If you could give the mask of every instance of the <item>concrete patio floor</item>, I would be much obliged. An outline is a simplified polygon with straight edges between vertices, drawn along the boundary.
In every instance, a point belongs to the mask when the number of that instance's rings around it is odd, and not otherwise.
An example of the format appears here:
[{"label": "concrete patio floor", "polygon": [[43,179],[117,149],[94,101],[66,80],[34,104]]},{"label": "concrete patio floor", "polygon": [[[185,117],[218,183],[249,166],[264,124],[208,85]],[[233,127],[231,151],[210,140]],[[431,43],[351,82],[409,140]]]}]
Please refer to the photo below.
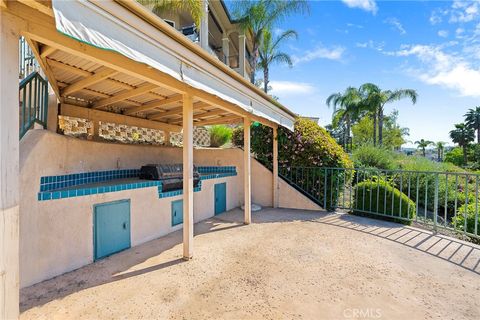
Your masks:
[{"label": "concrete patio floor", "polygon": [[25,289],[21,291],[21,319],[261,319],[480,319],[480,248],[475,245],[410,227],[349,215],[281,209],[266,209],[253,215],[254,224],[246,226],[241,224],[243,212],[237,209],[195,225],[194,258],[189,262],[182,261],[181,231],[125,251],[80,269]]}]

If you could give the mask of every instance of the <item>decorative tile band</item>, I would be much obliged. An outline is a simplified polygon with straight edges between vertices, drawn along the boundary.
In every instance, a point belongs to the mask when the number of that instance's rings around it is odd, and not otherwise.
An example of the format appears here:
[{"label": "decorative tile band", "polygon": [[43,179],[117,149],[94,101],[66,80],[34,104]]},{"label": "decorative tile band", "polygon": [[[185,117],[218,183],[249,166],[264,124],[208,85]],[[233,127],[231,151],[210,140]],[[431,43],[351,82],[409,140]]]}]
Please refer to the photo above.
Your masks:
[{"label": "decorative tile band", "polygon": [[51,200],[55,200],[65,198],[69,198],[74,197],[91,195],[135,189],[153,187],[157,186],[160,193],[162,182],[160,181],[151,181],[147,182],[136,182],[102,186],[87,188],[81,188],[69,190],[50,191],[38,193],[38,201]]},{"label": "decorative tile band", "polygon": [[[137,178],[139,174],[139,169],[126,169],[124,170],[116,170],[92,172],[55,176],[51,176],[41,177],[40,191],[38,194],[38,201],[52,200],[105,193],[152,187],[157,187],[159,198],[164,198],[177,196],[183,194],[183,190],[177,190],[162,192],[162,181],[148,181],[123,183],[113,184],[115,180],[133,178]],[[238,175],[234,166],[223,167],[197,167],[201,175],[200,179],[203,180],[215,179],[225,177],[234,176]],[[112,185],[106,185],[90,187],[82,187],[83,184],[87,184],[112,181]],[[198,186],[194,188],[194,192],[201,192],[201,180]],[[76,187],[76,188],[68,190],[61,189]]]},{"label": "decorative tile band", "polygon": [[236,173],[236,167],[234,166],[197,166],[197,169],[200,174],[209,173]]},{"label": "decorative tile band", "polygon": [[218,173],[203,175],[201,175],[200,179],[203,180],[215,179],[219,178],[232,176],[236,176],[238,174],[235,172],[228,172],[224,173]]},{"label": "decorative tile band", "polygon": [[117,179],[121,179],[138,177],[139,173],[139,169],[124,169],[122,170],[116,170],[102,171],[88,172],[73,174],[53,176],[49,176],[41,177],[40,186],[40,192],[50,191],[57,189],[68,188],[74,186],[90,183],[104,182]]}]

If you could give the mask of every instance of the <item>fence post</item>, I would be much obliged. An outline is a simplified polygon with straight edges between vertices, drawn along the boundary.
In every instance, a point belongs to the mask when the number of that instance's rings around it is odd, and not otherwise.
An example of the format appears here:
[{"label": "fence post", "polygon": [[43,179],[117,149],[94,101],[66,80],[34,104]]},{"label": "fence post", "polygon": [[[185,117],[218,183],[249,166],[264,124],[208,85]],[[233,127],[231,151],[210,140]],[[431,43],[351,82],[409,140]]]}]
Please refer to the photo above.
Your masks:
[{"label": "fence post", "polygon": [[324,210],[327,210],[327,168],[325,168],[324,173],[325,173],[324,176]]},{"label": "fence post", "polygon": [[435,187],[434,206],[434,231],[436,234],[437,230],[437,225],[438,209],[438,205],[439,197],[438,199],[439,193],[439,175],[437,172],[435,179]]}]

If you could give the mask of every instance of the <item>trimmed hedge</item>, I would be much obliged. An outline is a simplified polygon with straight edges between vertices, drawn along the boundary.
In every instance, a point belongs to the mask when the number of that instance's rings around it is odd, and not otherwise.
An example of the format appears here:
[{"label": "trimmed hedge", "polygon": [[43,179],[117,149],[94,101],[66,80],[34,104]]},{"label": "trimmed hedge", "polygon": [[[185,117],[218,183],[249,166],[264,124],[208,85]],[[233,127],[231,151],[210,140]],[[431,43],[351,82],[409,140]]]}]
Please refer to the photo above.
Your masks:
[{"label": "trimmed hedge", "polygon": [[[460,207],[458,211],[456,216],[452,220],[452,224],[456,230],[465,230],[465,212],[466,210],[467,223],[467,227],[465,231],[475,235],[475,220],[476,208],[477,210],[474,199],[466,206],[465,204]],[[480,234],[480,215],[477,219],[477,233]],[[480,208],[480,203],[479,206]]]},{"label": "trimmed hedge", "polygon": [[[415,220],[416,210],[416,204],[406,195],[396,188],[390,185],[388,182],[380,180],[367,180],[357,184],[354,188],[354,195],[353,212],[358,214],[371,214],[376,217],[379,217],[374,213],[382,214],[387,216],[392,219],[403,223],[410,224],[406,219]],[[378,209],[377,206],[377,193],[378,195]],[[392,200],[393,202],[393,211],[392,208]]]}]

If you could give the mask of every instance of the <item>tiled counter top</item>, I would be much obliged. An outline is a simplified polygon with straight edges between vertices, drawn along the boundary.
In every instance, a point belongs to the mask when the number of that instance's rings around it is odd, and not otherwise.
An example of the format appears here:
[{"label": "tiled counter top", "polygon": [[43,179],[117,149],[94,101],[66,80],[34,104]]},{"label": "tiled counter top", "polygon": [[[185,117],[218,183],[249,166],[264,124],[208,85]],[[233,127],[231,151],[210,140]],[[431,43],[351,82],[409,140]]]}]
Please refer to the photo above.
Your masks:
[{"label": "tiled counter top", "polygon": [[[89,172],[65,175],[42,177],[40,183],[40,191],[38,194],[38,201],[52,200],[105,193],[144,188],[157,187],[159,198],[163,198],[181,195],[184,190],[162,191],[162,180],[143,180],[138,178],[139,173],[139,169],[126,169],[124,170],[116,170]],[[198,187],[194,188],[194,192],[201,191],[201,181],[237,175],[236,168],[232,166],[226,167],[198,167],[201,180]]]}]

